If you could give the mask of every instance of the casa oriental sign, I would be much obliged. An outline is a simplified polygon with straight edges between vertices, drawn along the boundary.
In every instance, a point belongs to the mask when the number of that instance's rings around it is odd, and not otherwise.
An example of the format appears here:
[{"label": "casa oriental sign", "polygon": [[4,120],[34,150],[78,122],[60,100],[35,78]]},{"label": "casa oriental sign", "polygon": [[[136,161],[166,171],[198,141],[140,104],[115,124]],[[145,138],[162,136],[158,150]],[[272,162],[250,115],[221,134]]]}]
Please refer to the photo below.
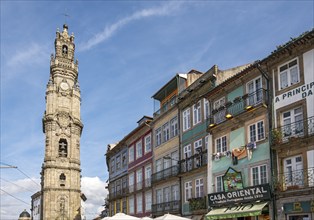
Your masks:
[{"label": "casa oriental sign", "polygon": [[250,187],[245,187],[245,188],[233,191],[225,192],[221,192],[217,193],[209,194],[208,195],[209,206],[219,206],[223,205],[224,206],[228,204],[245,203],[255,202],[259,200],[270,200],[270,188],[269,184],[261,184],[263,185],[258,185]]}]

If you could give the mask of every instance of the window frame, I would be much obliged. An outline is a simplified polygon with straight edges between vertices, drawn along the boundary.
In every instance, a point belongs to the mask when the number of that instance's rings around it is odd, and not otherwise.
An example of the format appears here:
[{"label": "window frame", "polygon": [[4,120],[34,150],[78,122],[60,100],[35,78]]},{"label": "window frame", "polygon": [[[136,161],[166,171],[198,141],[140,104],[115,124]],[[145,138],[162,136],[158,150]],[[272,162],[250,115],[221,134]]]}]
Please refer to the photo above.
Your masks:
[{"label": "window frame", "polygon": [[128,156],[129,160],[129,163],[133,162],[135,158],[134,157],[134,145],[131,145],[128,150],[129,152]]},{"label": "window frame", "polygon": [[203,198],[205,193],[204,190],[204,179],[202,178],[198,178],[200,179],[196,179],[195,182],[195,198]]},{"label": "window frame", "polygon": [[185,200],[183,201],[188,202],[188,200],[192,198],[192,181],[188,181],[184,183],[185,188],[184,186],[185,192],[184,190],[185,194],[184,192],[185,196]]},{"label": "window frame", "polygon": [[169,122],[167,122],[163,124],[162,129],[162,139],[163,143],[168,142],[166,141],[170,140],[170,126]]},{"label": "window frame", "polygon": [[155,144],[156,147],[161,145],[162,141],[162,131],[161,127],[158,127],[155,131],[156,146]]},{"label": "window frame", "polygon": [[210,118],[210,104],[208,99],[204,98],[203,101],[204,99],[203,107],[204,105],[204,120],[206,120]]},{"label": "window frame", "polygon": [[201,121],[201,101],[198,101],[197,103],[192,106],[193,112],[192,110],[193,116],[193,126],[194,126],[200,123]]},{"label": "window frame", "polygon": [[182,125],[183,132],[186,131],[191,128],[190,116],[191,118],[190,111],[191,111],[190,108],[185,108],[187,109],[183,110],[182,115],[182,119],[183,125],[182,123],[183,127]]},{"label": "window frame", "polygon": [[[267,164],[262,164],[260,165],[254,166],[250,168],[251,174],[251,176],[250,177],[252,186],[264,184],[268,183],[268,168]],[[255,174],[254,169],[257,169],[257,171]],[[261,175],[265,174],[265,177]],[[266,170],[261,170],[263,168]],[[257,175],[257,178],[254,177]]]},{"label": "window frame", "polygon": [[[260,120],[256,122],[250,124],[249,123],[247,132],[248,134],[248,143],[257,142],[265,140],[266,138],[265,123],[263,118],[262,120]],[[262,123],[262,128],[263,130],[262,137],[259,137],[262,135],[260,134],[259,133],[260,130],[259,123]],[[252,140],[253,136],[252,137],[253,130],[250,129],[254,126],[255,127],[254,134],[255,132],[254,136],[256,139],[257,140]]]},{"label": "window frame", "polygon": [[150,133],[144,137],[144,143],[145,147],[144,145],[144,150],[145,154],[149,152],[151,152],[151,148],[152,142],[151,133]]},{"label": "window frame", "polygon": [[[278,91],[283,90],[292,86],[296,84],[300,83],[301,80],[300,75],[299,60],[297,56],[296,58],[292,59],[287,62],[283,63],[282,65],[278,66]],[[297,81],[297,82],[292,83],[292,81],[291,81],[293,77],[292,76],[293,73],[290,71],[295,67],[296,67]],[[287,76],[286,77],[287,85],[283,85],[282,87],[282,77],[281,77],[285,72]],[[281,71],[281,68],[285,67],[283,66],[287,66],[287,68]],[[291,66],[290,65],[291,63],[295,62],[297,63]]]},{"label": "window frame", "polygon": [[172,138],[178,135],[178,119],[176,115],[175,117],[170,120],[170,138]]},{"label": "window frame", "polygon": [[136,145],[136,159],[138,159],[142,157],[143,155],[143,153],[142,140],[138,140],[140,141],[137,141],[135,147]]},{"label": "window frame", "polygon": [[[226,135],[222,135],[224,136],[221,136],[215,139],[215,153],[223,153],[227,151],[228,151],[228,140]],[[216,141],[220,140],[221,142],[220,151],[218,151],[218,142]],[[225,143],[225,146],[223,146],[223,143]],[[222,140],[225,139],[225,141]],[[224,149],[225,147],[225,151]]]}]

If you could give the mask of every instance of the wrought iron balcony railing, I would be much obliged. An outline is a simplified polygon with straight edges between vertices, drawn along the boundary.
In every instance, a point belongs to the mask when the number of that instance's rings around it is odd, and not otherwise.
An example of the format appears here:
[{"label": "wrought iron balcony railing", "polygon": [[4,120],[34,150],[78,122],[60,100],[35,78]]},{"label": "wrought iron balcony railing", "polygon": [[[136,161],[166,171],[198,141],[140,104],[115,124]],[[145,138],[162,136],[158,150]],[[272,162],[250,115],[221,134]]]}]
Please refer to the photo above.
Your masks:
[{"label": "wrought iron balcony railing", "polygon": [[314,187],[314,167],[311,167],[311,168],[285,172],[278,175],[278,178],[276,182],[276,186],[279,191],[284,191],[300,189]]},{"label": "wrought iron balcony railing", "polygon": [[155,215],[167,213],[178,213],[180,209],[180,200],[174,200],[176,201],[164,202],[165,203],[152,204],[152,214]]},{"label": "wrought iron balcony railing", "polygon": [[238,97],[233,100],[233,102],[229,101],[225,105],[220,107],[217,109],[213,109],[212,114],[209,118],[209,124],[213,125],[217,125],[227,120],[227,115],[229,115],[229,117],[234,117],[246,111],[256,107],[264,103],[267,103],[267,91],[263,89],[259,89],[252,93],[243,95],[242,97]]},{"label": "wrought iron balcony railing", "polygon": [[152,175],[152,183],[155,183],[159,181],[167,179],[167,178],[177,176],[179,172],[179,165],[175,165],[175,166],[170,167],[163,170],[155,173],[153,174]]},{"label": "wrought iron balcony railing", "polygon": [[121,188],[123,189],[118,189],[115,191],[109,193],[109,200],[111,200],[125,196],[128,194],[129,190],[128,188]]},{"label": "wrought iron balcony railing", "polygon": [[181,160],[179,161],[180,167],[180,173],[183,173],[191,171],[195,169],[197,169],[203,166],[206,166],[208,161],[207,150],[194,154],[193,156],[192,156],[186,159]]},{"label": "wrought iron balcony railing", "polygon": [[288,142],[290,138],[294,138],[311,136],[314,135],[314,117],[309,117],[309,118],[292,123],[273,129],[272,134],[272,143],[274,144],[278,144]]}]

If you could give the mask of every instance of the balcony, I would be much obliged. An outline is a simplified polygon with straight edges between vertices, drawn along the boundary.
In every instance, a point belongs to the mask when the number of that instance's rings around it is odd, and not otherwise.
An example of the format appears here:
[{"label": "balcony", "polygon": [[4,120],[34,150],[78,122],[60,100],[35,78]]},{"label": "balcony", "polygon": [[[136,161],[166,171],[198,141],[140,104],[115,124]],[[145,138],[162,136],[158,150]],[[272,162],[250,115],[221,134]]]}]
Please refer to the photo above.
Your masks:
[{"label": "balcony", "polygon": [[180,173],[183,173],[191,171],[195,169],[197,169],[203,166],[206,166],[208,161],[207,152],[207,150],[194,154],[193,156],[192,156],[186,159],[181,160],[179,161],[180,167]]},{"label": "balcony", "polygon": [[179,213],[180,209],[180,200],[177,200],[173,201],[167,202],[155,204],[152,205],[152,213],[154,216],[163,215],[165,213],[175,213],[173,214]]},{"label": "balcony", "polygon": [[177,96],[174,96],[170,101],[163,103],[162,107],[153,114],[154,119],[155,118],[161,115],[165,112],[167,111],[177,103]]},{"label": "balcony", "polygon": [[217,109],[213,109],[212,114],[209,118],[209,125],[210,127],[214,127],[214,126],[222,123],[228,119],[232,118],[242,113],[250,110],[257,107],[262,104],[267,103],[267,91],[263,89],[259,89],[253,93],[243,95],[241,98],[241,96],[234,99],[233,102],[229,101],[223,106],[221,106]]},{"label": "balcony", "polygon": [[179,171],[179,165],[175,165],[175,166],[170,167],[163,170],[155,173],[153,174],[152,175],[152,183],[154,183],[158,182],[162,180],[168,179],[170,177],[174,177],[178,175]]},{"label": "balcony", "polygon": [[282,191],[280,192],[286,191],[304,189],[314,187],[314,167],[311,167],[311,168],[293,171],[285,172],[278,175],[278,179],[275,183],[276,188],[277,186],[277,190]]},{"label": "balcony", "polygon": [[115,191],[109,193],[109,200],[112,200],[124,197],[129,193],[129,188],[121,188],[123,189],[118,189]]},{"label": "balcony", "polygon": [[290,140],[295,138],[306,137],[314,135],[314,117],[311,117],[304,120],[302,120],[292,123],[273,129],[272,134],[272,142],[274,145],[288,142]]}]

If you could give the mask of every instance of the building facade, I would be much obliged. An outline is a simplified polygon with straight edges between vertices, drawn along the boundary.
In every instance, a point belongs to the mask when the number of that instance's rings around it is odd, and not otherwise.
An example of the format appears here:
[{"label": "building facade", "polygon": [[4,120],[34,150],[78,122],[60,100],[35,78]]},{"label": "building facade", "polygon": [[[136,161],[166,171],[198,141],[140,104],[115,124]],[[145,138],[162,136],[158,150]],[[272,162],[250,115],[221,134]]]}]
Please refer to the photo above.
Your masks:
[{"label": "building facade", "polygon": [[276,171],[274,179],[274,187],[276,194],[276,207],[278,219],[285,219],[289,220],[300,219],[314,219],[314,30],[303,34],[280,47],[269,56],[263,60],[264,67],[272,77],[273,101],[273,114],[272,147],[274,150],[274,167]]},{"label": "building facade", "polygon": [[74,41],[74,35],[68,35],[68,25],[63,25],[63,32],[56,31],[55,48],[55,55],[51,55],[50,68],[50,75],[46,90],[46,108],[43,119],[43,131],[45,135],[45,154],[41,174],[41,219],[81,219],[81,189],[80,146],[80,139],[83,127],[80,114],[81,99],[80,90],[78,82],[78,61],[74,59],[75,46]]}]

